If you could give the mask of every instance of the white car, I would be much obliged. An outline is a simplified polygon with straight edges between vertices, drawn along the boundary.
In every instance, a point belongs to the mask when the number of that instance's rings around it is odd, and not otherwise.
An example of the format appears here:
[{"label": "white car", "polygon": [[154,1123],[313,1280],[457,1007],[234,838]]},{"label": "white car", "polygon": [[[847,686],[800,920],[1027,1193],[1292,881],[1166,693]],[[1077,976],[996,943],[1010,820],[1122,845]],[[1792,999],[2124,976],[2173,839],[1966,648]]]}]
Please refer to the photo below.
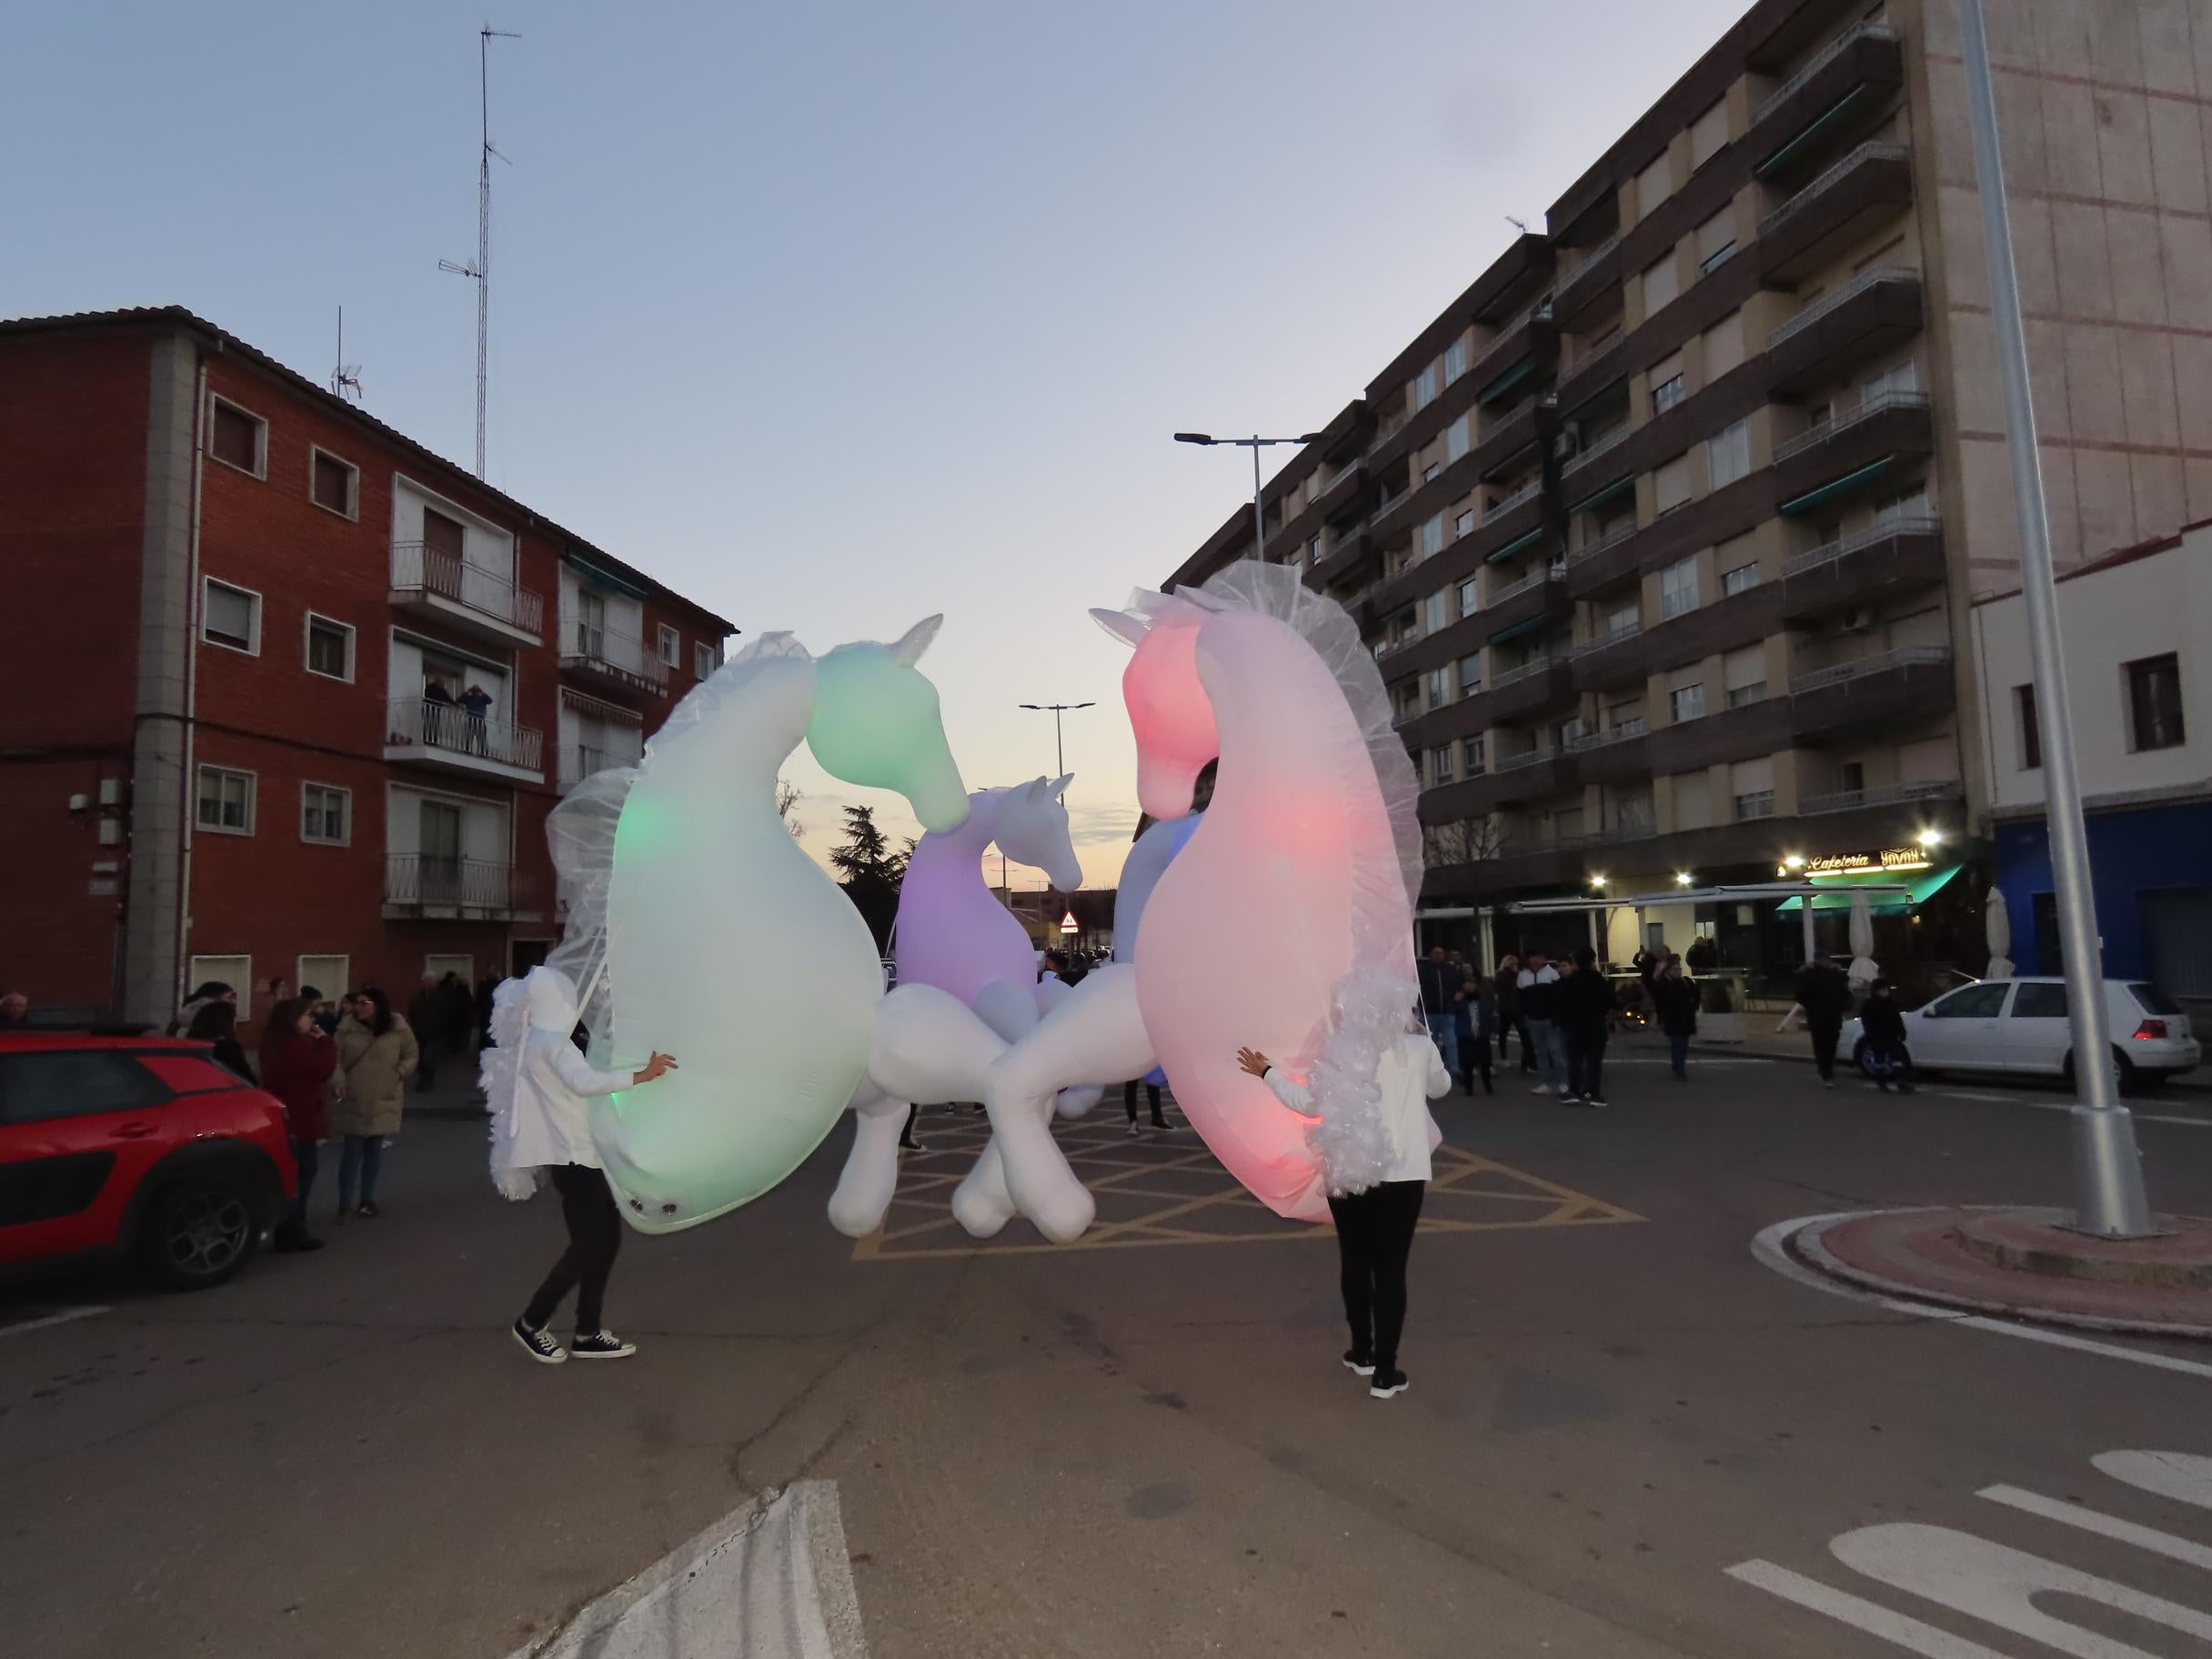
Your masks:
[{"label": "white car", "polygon": [[[2073,1079],[2074,1064],[2066,982],[2053,976],[1971,982],[1903,1015],[1908,1056],[1915,1069],[2003,1072]],[[2104,981],[2107,1022],[2123,1092],[2195,1070],[2201,1057],[2187,1017],[2174,1000],[2147,981],[2107,980]],[[1845,1021],[1840,1045],[1865,1071],[1865,1039],[1859,1020]]]}]

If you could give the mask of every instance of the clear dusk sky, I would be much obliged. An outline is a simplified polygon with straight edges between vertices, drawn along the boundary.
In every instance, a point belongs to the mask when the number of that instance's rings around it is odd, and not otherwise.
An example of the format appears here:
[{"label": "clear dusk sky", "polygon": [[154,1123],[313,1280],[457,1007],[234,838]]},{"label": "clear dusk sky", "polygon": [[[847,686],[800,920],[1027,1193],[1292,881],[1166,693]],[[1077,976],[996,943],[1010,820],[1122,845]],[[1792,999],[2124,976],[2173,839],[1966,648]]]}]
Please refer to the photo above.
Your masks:
[{"label": "clear dusk sky", "polygon": [[[544,4],[122,4],[19,7],[8,21],[0,316],[182,303],[318,380],[331,370],[338,305],[372,413],[466,466],[472,453],[473,297],[436,262],[475,252],[478,25],[520,31],[492,45],[491,136],[514,165],[495,167],[490,481],[756,632],[788,628],[817,651],[850,638],[891,638],[931,610],[949,618],[928,659],[955,751],[972,787],[1032,778],[1052,764],[1051,719],[1017,703],[1096,700],[1067,724],[1074,831],[1091,882],[1112,881],[1135,820],[1133,755],[1118,689],[1126,653],[1083,614],[1165,577],[1250,491],[1246,454],[1172,445],[1174,429],[1290,433],[1320,426],[1503,248],[1513,214],[1529,222],[1743,10],[1743,0],[1418,0],[816,5]],[[792,765],[811,847],[825,845],[843,799],[874,799],[886,823],[911,831],[902,802],[830,782],[800,753]]]}]

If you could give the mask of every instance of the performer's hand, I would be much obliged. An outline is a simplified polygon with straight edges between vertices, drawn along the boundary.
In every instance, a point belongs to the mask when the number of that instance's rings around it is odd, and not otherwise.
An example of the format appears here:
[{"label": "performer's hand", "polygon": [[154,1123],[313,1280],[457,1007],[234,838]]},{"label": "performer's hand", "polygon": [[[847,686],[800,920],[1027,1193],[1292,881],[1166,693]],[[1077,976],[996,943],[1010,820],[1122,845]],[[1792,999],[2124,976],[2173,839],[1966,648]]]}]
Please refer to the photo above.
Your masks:
[{"label": "performer's hand", "polygon": [[1262,1078],[1271,1068],[1271,1062],[1264,1054],[1250,1048],[1241,1048],[1238,1053],[1238,1061],[1242,1070],[1257,1078]]},{"label": "performer's hand", "polygon": [[678,1063],[672,1056],[655,1051],[645,1066],[635,1072],[633,1085],[640,1085],[656,1080],[669,1071],[679,1069]]}]

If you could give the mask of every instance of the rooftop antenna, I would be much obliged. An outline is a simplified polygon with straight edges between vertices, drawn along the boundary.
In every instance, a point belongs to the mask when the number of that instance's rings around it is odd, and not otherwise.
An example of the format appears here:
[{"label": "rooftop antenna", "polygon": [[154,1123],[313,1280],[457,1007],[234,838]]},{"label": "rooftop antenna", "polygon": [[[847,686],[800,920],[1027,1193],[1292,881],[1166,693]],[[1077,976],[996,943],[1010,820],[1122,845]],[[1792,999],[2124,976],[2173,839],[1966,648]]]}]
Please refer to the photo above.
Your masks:
[{"label": "rooftop antenna", "polygon": [[496,150],[488,136],[488,43],[491,38],[522,38],[518,33],[494,29],[487,23],[479,31],[481,139],[478,256],[472,265],[440,259],[438,269],[469,277],[477,286],[477,318],[475,473],[480,480],[486,474],[486,405],[488,373],[488,320],[491,202],[490,161],[495,156],[504,163],[508,159]]},{"label": "rooftop antenna", "polygon": [[1529,227],[1525,221],[1511,214],[1503,216],[1507,222],[1514,226],[1518,232],[1523,235],[1529,234]]},{"label": "rooftop antenna", "polygon": [[343,339],[343,305],[337,307],[337,345],[336,365],[330,378],[331,390],[343,400],[349,394],[357,400],[364,399],[364,396],[359,377],[360,364],[347,364],[345,360]]}]

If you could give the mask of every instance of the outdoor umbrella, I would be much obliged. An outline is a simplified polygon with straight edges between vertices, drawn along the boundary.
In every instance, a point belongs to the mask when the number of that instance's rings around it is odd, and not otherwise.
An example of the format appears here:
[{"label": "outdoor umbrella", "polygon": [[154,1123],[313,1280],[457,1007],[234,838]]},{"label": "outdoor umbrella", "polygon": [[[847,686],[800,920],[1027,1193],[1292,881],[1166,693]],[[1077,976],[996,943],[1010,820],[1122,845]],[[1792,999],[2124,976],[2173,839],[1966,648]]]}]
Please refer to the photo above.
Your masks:
[{"label": "outdoor umbrella", "polygon": [[1988,891],[1985,906],[1986,939],[1990,956],[1985,977],[1994,980],[2010,979],[2016,970],[2008,954],[2012,941],[2007,901],[2002,890],[1994,886]]},{"label": "outdoor umbrella", "polygon": [[1871,907],[1867,892],[1859,890],[1853,892],[1848,924],[1848,940],[1854,957],[1849,976],[1855,983],[1868,984],[1879,976],[1879,966],[1872,958],[1874,937]]}]

